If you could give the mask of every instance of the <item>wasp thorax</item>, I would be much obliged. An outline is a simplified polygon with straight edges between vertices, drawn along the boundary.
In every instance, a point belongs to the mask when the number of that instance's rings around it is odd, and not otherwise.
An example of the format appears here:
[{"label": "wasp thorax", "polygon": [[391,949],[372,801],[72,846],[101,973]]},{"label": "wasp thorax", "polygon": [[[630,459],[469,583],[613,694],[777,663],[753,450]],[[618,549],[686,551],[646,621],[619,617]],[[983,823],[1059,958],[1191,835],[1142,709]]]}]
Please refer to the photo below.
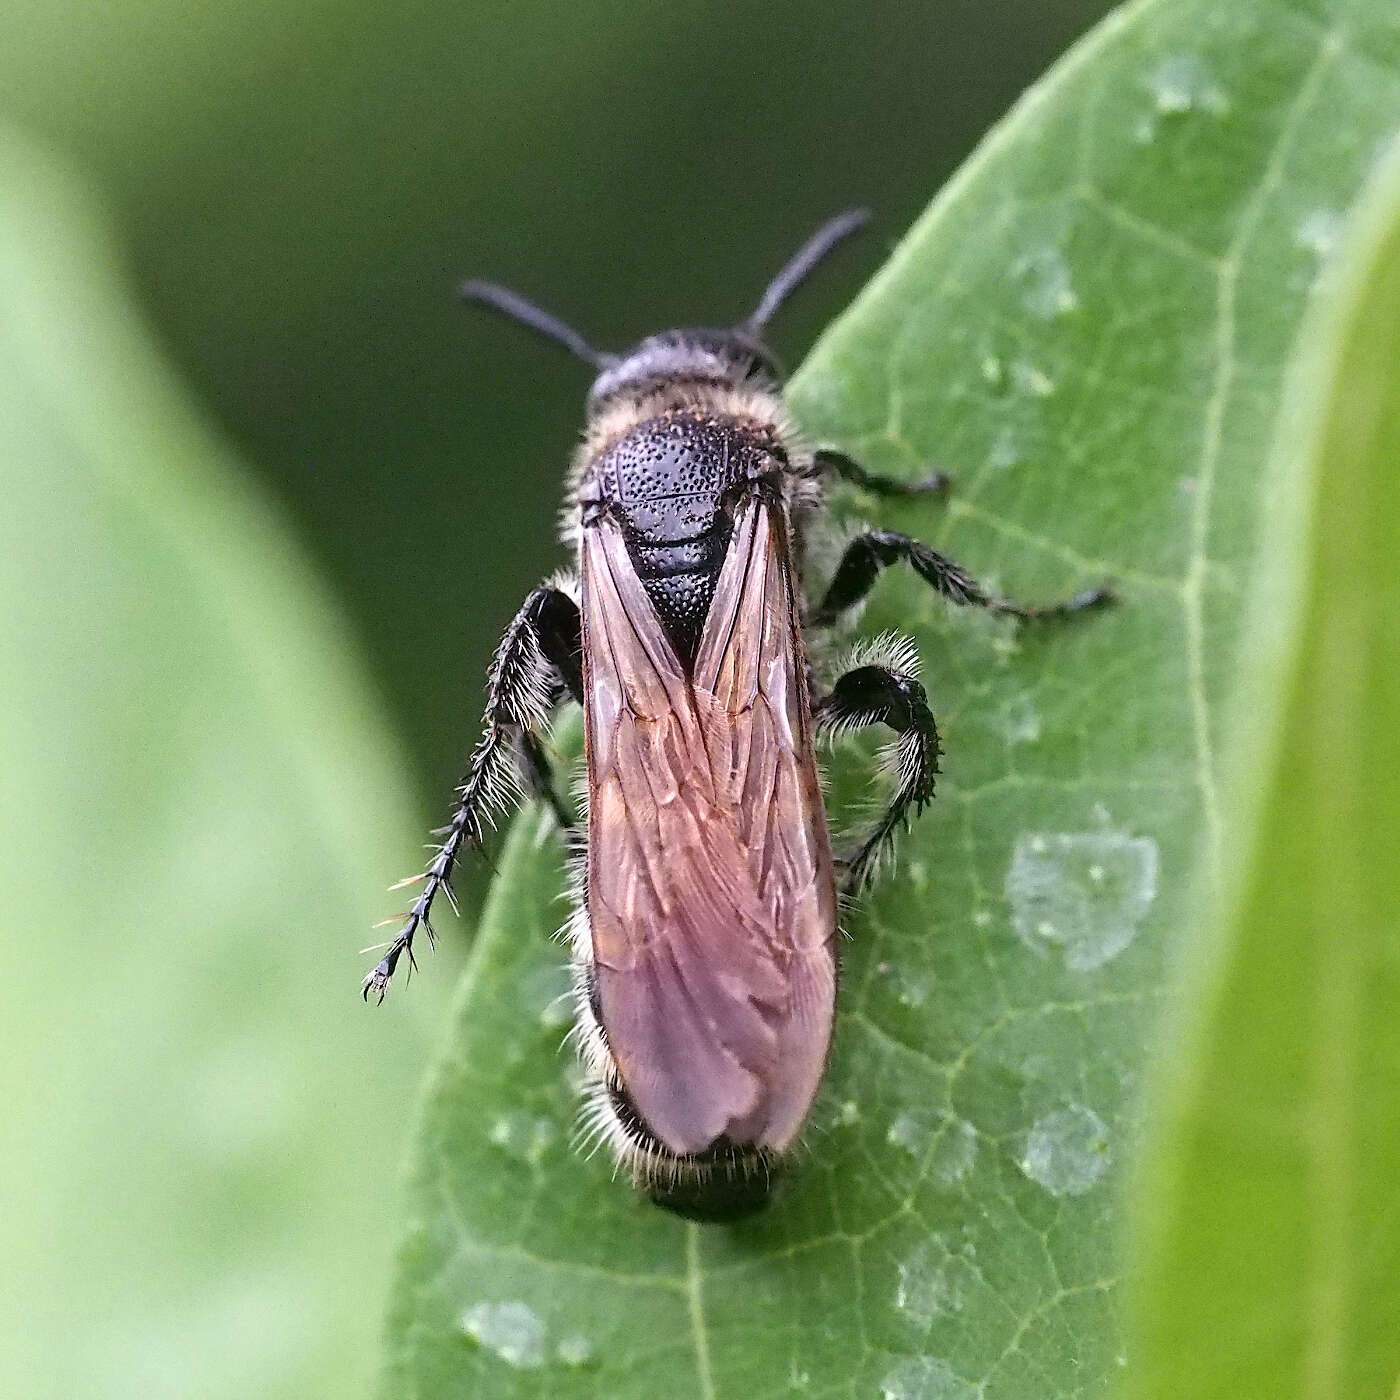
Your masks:
[{"label": "wasp thorax", "polygon": [[641,395],[663,385],[684,382],[735,384],[757,379],[777,383],[782,373],[771,351],[756,338],[741,330],[694,329],[669,331],[650,336],[629,351],[605,365],[589,392],[588,405],[590,413],[621,395]]}]

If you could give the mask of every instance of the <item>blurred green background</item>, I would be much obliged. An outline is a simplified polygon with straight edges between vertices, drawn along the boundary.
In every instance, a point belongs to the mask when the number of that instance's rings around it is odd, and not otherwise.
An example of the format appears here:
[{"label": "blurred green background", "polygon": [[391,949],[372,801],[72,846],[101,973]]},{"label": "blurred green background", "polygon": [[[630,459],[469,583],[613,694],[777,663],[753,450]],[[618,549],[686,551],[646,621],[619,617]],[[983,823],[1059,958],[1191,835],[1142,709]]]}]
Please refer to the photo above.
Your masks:
[{"label": "blurred green background", "polygon": [[726,321],[748,311],[766,279],[824,216],[858,202],[875,207],[878,223],[783,314],[773,338],[791,366],[999,114],[1107,6],[1098,0],[661,6],[284,3],[246,6],[12,0],[0,13],[0,726],[10,763],[0,797],[0,864],[12,961],[0,1045],[0,1309],[0,1391],[9,1396],[350,1396],[368,1383],[399,1212],[393,1182],[456,959],[440,953],[424,980],[373,1017],[354,998],[363,926],[395,907],[381,886],[414,867],[419,830],[437,822],[475,734],[494,639],[528,588],[563,561],[552,532],[562,472],[581,419],[586,369],[518,330],[453,302],[462,275],[492,276],[535,297],[608,347],[669,324]]},{"label": "blurred green background", "polygon": [[510,327],[455,305],[451,291],[463,275],[491,276],[533,295],[603,346],[618,346],[667,324],[724,321],[747,310],[766,279],[820,218],[852,204],[871,204],[878,223],[780,317],[773,339],[791,367],[980,137],[1034,77],[1110,6],[1100,0],[950,0],[839,5],[737,0],[706,4],[365,4],[302,0],[252,6],[12,0],[0,22],[0,87],[4,114],[71,155],[110,203],[142,302],[188,386],[278,498],[343,603],[430,795],[444,799],[474,738],[484,669],[499,630],[537,577],[562,563],[551,529],[563,467],[579,424],[587,369]]}]

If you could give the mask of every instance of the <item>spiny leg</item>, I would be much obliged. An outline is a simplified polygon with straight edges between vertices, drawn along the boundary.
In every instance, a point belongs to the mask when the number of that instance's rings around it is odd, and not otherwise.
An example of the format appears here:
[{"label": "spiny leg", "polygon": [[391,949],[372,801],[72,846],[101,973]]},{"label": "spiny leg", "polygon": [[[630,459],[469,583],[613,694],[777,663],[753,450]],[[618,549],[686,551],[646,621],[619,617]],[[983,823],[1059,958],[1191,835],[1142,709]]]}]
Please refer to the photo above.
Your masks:
[{"label": "spiny leg", "polygon": [[[847,862],[846,889],[851,894],[863,887],[876,863],[913,812],[918,814],[932,797],[942,746],[923,686],[909,670],[886,664],[863,664],[845,672],[815,708],[816,722],[831,733],[844,733],[876,723],[886,724],[898,737],[896,752],[898,768],[896,792],[885,811]],[[902,663],[910,654],[902,648],[888,658]]]},{"label": "spiny leg", "polygon": [[538,790],[541,785],[566,824],[569,815],[554,790],[548,759],[538,738],[562,689],[582,699],[581,628],[578,607],[567,594],[556,588],[540,588],[531,594],[505,632],[490,669],[484,731],[457,792],[457,802],[449,824],[433,833],[443,839],[424,873],[403,884],[422,879],[423,885],[384,957],[363,982],[363,996],[382,999],[398,963],[404,955],[416,967],[411,944],[420,927],[433,943],[435,934],[430,921],[432,902],[440,890],[456,909],[451,883],[452,869],[464,843],[479,846],[493,811],[504,811],[520,793],[522,775],[517,764],[517,752],[526,760],[525,781]]},{"label": "spiny leg", "polygon": [[952,480],[945,472],[935,471],[920,480],[909,481],[869,471],[848,455],[837,450],[824,448],[816,451],[813,456],[817,468],[831,472],[848,482],[872,494],[887,497],[902,497],[946,493]]},{"label": "spiny leg", "polygon": [[814,625],[829,625],[868,594],[883,568],[904,560],[938,592],[955,604],[986,608],[993,612],[1029,620],[1062,617],[1115,600],[1113,589],[1102,585],[1079,593],[1067,599],[1045,604],[1028,604],[990,592],[958,564],[918,540],[894,531],[870,531],[853,539],[845,551],[828,588],[811,619]]}]

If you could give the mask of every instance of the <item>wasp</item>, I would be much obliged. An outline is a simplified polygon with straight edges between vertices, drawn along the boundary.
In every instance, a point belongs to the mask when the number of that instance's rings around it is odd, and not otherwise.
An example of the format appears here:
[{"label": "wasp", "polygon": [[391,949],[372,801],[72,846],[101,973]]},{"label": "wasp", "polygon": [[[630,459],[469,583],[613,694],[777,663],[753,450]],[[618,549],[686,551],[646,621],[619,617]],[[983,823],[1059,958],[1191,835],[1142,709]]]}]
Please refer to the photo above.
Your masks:
[{"label": "wasp", "polygon": [[[883,568],[905,563],[949,602],[1022,618],[1066,615],[1108,600],[1104,587],[1040,608],[997,595],[946,556],[907,535],[877,529],[852,538],[815,603],[804,590],[804,546],[832,477],[878,496],[944,491],[943,473],[912,484],[869,472],[843,452],[807,443],[783,403],[781,369],[762,337],[771,316],[824,258],[869,217],[857,209],[823,225],[769,284],[753,313],[731,329],[678,329],[650,336],[622,355],[598,352],[573,329],[506,288],[473,280],[461,293],[555,341],[594,367],[585,432],[569,472],[562,533],[578,569],[533,591],[506,630],[490,668],[484,728],[414,903],[362,990],[380,999],[420,930],[432,940],[431,910],[439,892],[455,907],[450,874],[464,846],[479,847],[494,815],[528,794],[550,803],[575,851],[577,910],[568,927],[590,1129],[656,1203],[696,1219],[736,1218],[765,1204],[808,1116],[828,1059],[835,1012],[839,896],[861,889],[908,820],[931,800],[942,746],[910,642],[891,637],[866,645],[829,687],[822,686],[808,655],[807,635],[829,628],[866,597]],[[893,788],[886,807],[849,853],[834,860],[814,746],[818,735],[875,725],[893,731]],[[568,699],[583,707],[587,781],[585,830],[580,833],[558,789],[546,739],[553,711]]]}]

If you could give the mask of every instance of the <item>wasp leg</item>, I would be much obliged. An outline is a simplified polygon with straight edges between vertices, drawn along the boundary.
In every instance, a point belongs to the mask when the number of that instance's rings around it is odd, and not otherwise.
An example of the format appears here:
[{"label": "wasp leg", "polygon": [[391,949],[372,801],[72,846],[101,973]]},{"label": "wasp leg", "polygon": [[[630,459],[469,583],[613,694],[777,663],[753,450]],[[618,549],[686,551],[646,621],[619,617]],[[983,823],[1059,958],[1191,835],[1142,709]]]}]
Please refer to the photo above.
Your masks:
[{"label": "wasp leg", "polygon": [[812,617],[814,625],[830,625],[840,614],[866,597],[883,568],[904,560],[935,590],[955,604],[979,607],[1023,619],[1042,619],[1062,617],[1115,600],[1114,590],[1102,585],[1049,604],[1029,604],[991,593],[956,563],[920,541],[896,532],[872,531],[855,538],[845,550],[830,585]]},{"label": "wasp leg", "polygon": [[529,731],[522,731],[519,739],[523,768],[523,775],[532,794],[549,806],[562,831],[571,841],[576,834],[577,826],[573,815],[560,795],[556,785],[552,762],[541,740]]},{"label": "wasp leg", "polygon": [[876,824],[847,862],[846,887],[848,893],[859,891],[912,812],[919,813],[934,794],[934,782],[942,749],[937,728],[922,684],[911,674],[887,665],[860,665],[842,675],[814,711],[818,725],[837,734],[879,723],[888,726],[898,737],[894,752],[897,765],[897,792]]},{"label": "wasp leg", "polygon": [[[573,823],[554,789],[548,759],[540,740],[550,711],[564,691],[582,700],[582,657],[580,616],[574,600],[557,588],[539,588],[531,594],[505,632],[490,669],[484,731],[457,792],[457,801],[449,824],[433,833],[443,838],[422,877],[423,885],[384,957],[364,981],[363,994],[381,1001],[401,957],[414,966],[412,943],[420,927],[432,943],[431,905],[440,890],[456,908],[451,885],[452,870],[464,843],[479,846],[495,811],[504,811],[520,793],[522,783],[547,796],[566,828]],[[517,754],[525,759],[523,776],[517,761]]]},{"label": "wasp leg", "polygon": [[951,477],[940,469],[917,481],[909,481],[869,471],[845,453],[832,449],[818,449],[813,455],[817,468],[833,472],[842,479],[872,494],[887,497],[904,497],[928,494],[945,494],[951,485]]}]

